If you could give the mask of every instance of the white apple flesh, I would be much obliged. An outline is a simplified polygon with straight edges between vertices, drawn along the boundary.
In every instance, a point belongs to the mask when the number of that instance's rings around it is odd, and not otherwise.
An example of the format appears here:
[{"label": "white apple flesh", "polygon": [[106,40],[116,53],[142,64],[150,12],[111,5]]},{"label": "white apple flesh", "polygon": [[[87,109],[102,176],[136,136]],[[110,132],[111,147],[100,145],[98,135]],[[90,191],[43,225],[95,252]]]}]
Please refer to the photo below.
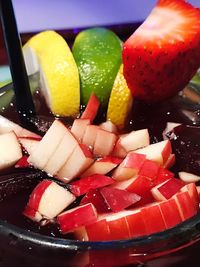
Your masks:
[{"label": "white apple flesh", "polygon": [[110,156],[108,156],[106,157],[97,159],[80,177],[81,178],[89,176],[95,174],[100,174],[104,175],[110,172],[111,171],[120,164],[122,160],[119,158],[114,157]]},{"label": "white apple flesh", "polygon": [[143,129],[141,130],[133,131],[128,134],[124,136],[120,139],[122,147],[128,152],[131,151],[148,146],[150,143],[150,139],[149,134],[147,129]]},{"label": "white apple flesh", "polygon": [[102,130],[103,128],[103,130],[117,134],[118,130],[117,132],[117,128],[111,121],[107,120],[109,121],[106,121],[102,123],[99,125]]},{"label": "white apple flesh", "polygon": [[64,165],[58,172],[56,175],[57,178],[65,183],[67,183],[69,182],[75,178],[80,176],[94,161],[93,157],[89,149],[89,148],[82,144],[78,144],[80,145],[77,145],[73,152],[67,161]]},{"label": "white apple flesh", "polygon": [[39,143],[39,140],[33,139],[29,137],[19,137],[18,139],[20,143],[23,147],[28,153],[30,156],[31,152],[32,154],[33,152]]},{"label": "white apple flesh", "polygon": [[60,121],[56,120],[55,120],[51,126],[42,139],[34,150],[30,155],[28,160],[30,164],[31,164],[36,168],[43,170],[45,166],[53,154],[63,138],[66,133],[67,129],[66,128]]},{"label": "white apple flesh", "polygon": [[113,133],[100,129],[97,132],[96,138],[94,143],[94,147],[93,151],[94,155],[101,157],[107,156],[110,155],[113,150],[114,147],[117,140],[117,136]]},{"label": "white apple flesh", "polygon": [[0,134],[2,134],[7,133],[12,131],[17,135],[15,136],[22,137],[29,137],[42,138],[39,135],[32,132],[11,121],[1,115],[0,116]]},{"label": "white apple flesh", "polygon": [[169,140],[165,140],[157,143],[152,144],[146,147],[141,149],[135,150],[135,153],[138,153],[146,155],[147,159],[154,161],[161,165],[164,165],[167,160],[172,153],[172,149],[171,144]]},{"label": "white apple flesh", "polygon": [[71,131],[77,139],[81,142],[82,142],[82,139],[84,135],[86,128],[86,126],[90,124],[90,120],[88,119],[75,119],[72,125],[71,130]]},{"label": "white apple flesh", "polygon": [[22,157],[22,150],[15,133],[13,132],[9,132],[0,135],[0,170],[1,170],[14,166],[17,161]]},{"label": "white apple flesh", "polygon": [[115,170],[112,175],[112,176],[115,180],[120,181],[126,180],[131,178],[139,172],[146,159],[145,155],[141,154],[138,154],[133,152],[129,152],[126,157],[122,162]]},{"label": "white apple flesh", "polygon": [[57,147],[45,166],[44,166],[43,170],[47,172],[49,175],[53,176],[57,174],[57,173],[64,165],[70,157],[78,144],[78,142],[76,138],[72,135],[71,131],[66,128],[65,134]]},{"label": "white apple flesh", "polygon": [[89,147],[91,150],[92,151],[93,149],[97,134],[98,130],[99,130],[99,126],[95,125],[87,125],[82,139],[82,143]]}]

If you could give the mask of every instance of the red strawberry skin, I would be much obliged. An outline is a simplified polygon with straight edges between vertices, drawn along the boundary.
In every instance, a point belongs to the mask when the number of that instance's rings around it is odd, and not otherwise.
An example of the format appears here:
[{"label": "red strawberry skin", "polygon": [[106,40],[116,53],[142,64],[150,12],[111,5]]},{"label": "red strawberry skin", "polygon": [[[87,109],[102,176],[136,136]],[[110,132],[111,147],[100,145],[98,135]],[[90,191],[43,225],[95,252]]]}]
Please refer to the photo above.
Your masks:
[{"label": "red strawberry skin", "polygon": [[174,95],[185,87],[200,66],[200,9],[192,7],[192,5],[182,0],[160,0],[146,20],[124,44],[122,57],[124,66],[124,75],[128,85],[134,97],[143,101],[152,103],[166,99]]}]

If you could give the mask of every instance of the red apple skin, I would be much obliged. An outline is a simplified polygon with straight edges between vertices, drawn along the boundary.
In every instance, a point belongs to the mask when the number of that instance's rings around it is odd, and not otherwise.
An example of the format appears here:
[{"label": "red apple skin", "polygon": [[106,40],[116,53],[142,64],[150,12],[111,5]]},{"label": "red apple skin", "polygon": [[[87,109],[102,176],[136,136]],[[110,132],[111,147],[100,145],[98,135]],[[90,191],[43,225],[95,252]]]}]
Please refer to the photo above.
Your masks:
[{"label": "red apple skin", "polygon": [[120,138],[119,138],[116,143],[112,152],[112,156],[118,157],[123,159],[124,158],[126,157],[127,153],[126,151],[122,146],[120,142]]},{"label": "red apple skin", "polygon": [[135,204],[137,202],[141,199],[141,197],[134,193],[131,193],[125,190],[121,190],[116,188],[110,187],[105,187],[100,190],[100,191],[105,200],[105,201],[110,208],[113,212],[118,212],[123,210],[131,205]]},{"label": "red apple skin", "polygon": [[27,206],[28,206],[33,209],[37,211],[39,207],[39,204],[43,195],[45,191],[48,187],[49,186],[51,185],[52,181],[48,180],[44,180],[41,182],[35,187],[30,196],[29,199]]},{"label": "red apple skin", "polygon": [[72,193],[76,196],[80,196],[88,192],[89,190],[94,189],[100,188],[111,184],[114,183],[114,180],[108,176],[98,174],[94,174],[94,175],[87,177],[81,179],[70,184],[70,189]]},{"label": "red apple skin", "polygon": [[181,180],[174,178],[172,178],[170,179],[164,183],[164,184],[157,188],[158,190],[165,199],[169,199],[170,198],[178,192],[185,184]]},{"label": "red apple skin", "polygon": [[195,209],[198,210],[199,208],[199,200],[200,202],[199,196],[196,185],[194,184],[196,183],[191,183],[189,184],[188,184],[181,188],[181,191],[184,192],[188,192],[189,195],[193,203]]},{"label": "red apple skin", "polygon": [[173,154],[172,153],[172,149],[171,142],[168,140],[167,144],[164,148],[162,152],[163,161],[164,165],[167,161],[169,157],[169,155]]},{"label": "red apple skin", "polygon": [[180,215],[182,219],[182,221],[184,221],[190,218],[196,214],[197,212],[197,211],[194,206],[193,202],[190,197],[188,192],[180,192],[173,196],[173,197],[175,200],[179,210]]},{"label": "red apple skin", "polygon": [[132,177],[138,173],[141,169],[146,159],[145,155],[139,154],[133,152],[129,152],[125,158],[122,162],[115,170],[112,175],[112,177],[116,180],[120,181],[121,180],[126,180]]},{"label": "red apple skin", "polygon": [[99,190],[100,189],[91,189],[93,190],[89,190],[85,196],[82,199],[80,203],[81,205],[89,203],[92,203],[95,207],[98,213],[101,214],[106,213],[111,211],[107,204],[106,203],[102,195]]},{"label": "red apple skin", "polygon": [[161,211],[166,227],[166,229],[173,227],[182,222],[182,220],[175,200],[173,199],[168,199],[170,200],[160,202],[159,205]]},{"label": "red apple skin", "polygon": [[130,192],[132,192],[139,195],[140,196],[141,196],[145,193],[149,191],[150,191],[153,186],[153,182],[151,180],[144,176],[138,175],[134,180],[127,188],[126,190]]},{"label": "red apple skin", "polygon": [[98,98],[95,94],[96,93],[92,93],[90,97],[86,107],[84,111],[81,116],[81,119],[89,119],[91,123],[92,123],[96,116],[99,108],[100,106],[100,102]]},{"label": "red apple skin", "polygon": [[97,219],[97,215],[95,207],[90,203],[83,205],[66,211],[58,215],[57,219],[58,223],[60,226],[61,232],[64,234],[70,232],[79,227],[88,225],[94,223]]},{"label": "red apple skin", "polygon": [[42,215],[37,211],[33,209],[27,205],[24,210],[23,213],[24,216],[32,220],[32,221],[39,222],[42,220]]},{"label": "red apple skin", "polygon": [[121,240],[130,238],[129,228],[126,220],[125,217],[123,217],[115,220],[109,221],[107,221],[110,232],[110,240]]},{"label": "red apple skin", "polygon": [[108,224],[105,219],[101,219],[96,222],[85,227],[89,242],[90,241],[106,241],[110,240],[110,232]]},{"label": "red apple skin", "polygon": [[81,174],[80,178],[82,178],[93,175],[98,173],[99,174],[105,175],[111,171],[115,168],[121,163],[122,159],[116,157],[110,156],[105,156],[107,157],[100,158],[95,161],[85,172]]},{"label": "red apple skin", "polygon": [[142,198],[132,206],[128,207],[130,208],[140,208],[146,205],[154,202],[155,200],[152,195],[151,191],[148,191],[144,193],[140,196]]},{"label": "red apple skin", "polygon": [[15,168],[26,168],[30,167],[30,165],[28,161],[28,156],[24,155],[26,156],[24,156],[15,164]]},{"label": "red apple skin", "polygon": [[158,205],[151,205],[153,206],[148,206],[144,208],[141,209],[141,212],[145,223],[145,227],[148,234],[151,234],[162,231],[166,229],[165,223],[162,216],[160,209]]},{"label": "red apple skin", "polygon": [[147,235],[147,232],[145,224],[144,219],[140,210],[138,210],[132,215],[126,216],[126,220],[128,224],[129,228],[129,230],[131,238],[134,238]]},{"label": "red apple skin", "polygon": [[145,160],[144,164],[140,167],[142,168],[140,169],[138,174],[142,176],[145,176],[152,180],[155,180],[159,172],[160,166],[160,165],[150,160]]},{"label": "red apple skin", "polygon": [[174,165],[176,161],[176,157],[175,154],[170,154],[170,155],[164,164],[164,168],[169,169]]},{"label": "red apple skin", "polygon": [[122,159],[117,157],[110,156],[106,156],[106,157],[101,158],[97,161],[100,162],[110,162],[114,164],[119,165],[122,161]]},{"label": "red apple skin", "polygon": [[173,173],[166,169],[162,167],[160,167],[159,171],[156,178],[155,177],[154,184],[156,185],[160,184],[172,178],[174,178],[174,173]]}]

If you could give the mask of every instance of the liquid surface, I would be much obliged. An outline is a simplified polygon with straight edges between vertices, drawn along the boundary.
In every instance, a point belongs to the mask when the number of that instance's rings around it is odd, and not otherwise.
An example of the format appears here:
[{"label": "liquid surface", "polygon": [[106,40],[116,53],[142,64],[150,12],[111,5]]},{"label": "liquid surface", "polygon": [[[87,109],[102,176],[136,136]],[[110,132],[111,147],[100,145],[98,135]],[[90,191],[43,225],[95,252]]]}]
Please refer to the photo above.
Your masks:
[{"label": "liquid surface", "polygon": [[[135,101],[126,125],[124,132],[128,132],[132,130],[147,128],[149,129],[152,143],[163,139],[162,134],[167,122],[176,122],[184,124],[176,129],[175,130],[175,136],[177,137],[172,139],[173,150],[176,155],[177,160],[173,172],[183,171],[192,172],[200,176],[200,109],[200,105],[191,103],[191,102],[179,96],[178,96],[170,100],[158,104],[150,105]],[[18,226],[29,231],[32,231],[40,233],[44,235],[62,237],[56,224],[51,224],[44,226],[40,226],[36,223],[32,222],[23,216],[22,212],[28,200],[30,194],[34,186],[29,186],[29,188],[6,198],[0,202],[0,218],[10,223]],[[38,133],[44,134],[54,119],[47,108],[42,97],[37,93],[35,100],[37,104],[37,110],[40,117],[33,119],[33,123],[37,126]],[[17,121],[17,114],[13,111],[14,107],[12,105],[9,109],[5,110],[3,115],[13,120]],[[96,122],[97,123],[101,122],[105,116],[100,115]],[[67,125],[72,123],[72,119],[63,119]],[[70,238],[72,237],[66,234],[65,238]]]}]

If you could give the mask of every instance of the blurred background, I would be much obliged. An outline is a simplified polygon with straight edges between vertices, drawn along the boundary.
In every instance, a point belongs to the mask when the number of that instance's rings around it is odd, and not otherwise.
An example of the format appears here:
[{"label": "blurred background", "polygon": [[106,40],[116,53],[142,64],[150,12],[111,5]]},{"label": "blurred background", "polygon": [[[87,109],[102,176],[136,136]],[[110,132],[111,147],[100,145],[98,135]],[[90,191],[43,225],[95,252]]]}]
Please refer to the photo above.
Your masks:
[{"label": "blurred background", "polygon": [[[13,4],[15,9],[18,25],[20,32],[35,31],[52,28],[57,29],[67,29],[77,27],[86,27],[96,25],[103,25],[123,23],[128,23],[138,21],[143,21],[149,13],[157,1],[155,0],[36,0],[32,1],[22,0],[13,0]],[[188,0],[197,7],[200,7],[200,0]]]},{"label": "blurred background", "polygon": [[[13,4],[16,16],[19,32],[21,33],[22,41],[24,42],[35,32],[36,32],[48,29],[63,30],[61,33],[67,38],[71,38],[78,28],[86,27],[110,25],[122,25],[121,28],[112,28],[112,30],[116,30],[121,35],[125,32],[125,37],[130,35],[147,16],[158,0],[36,0],[32,1],[22,0],[13,0]],[[0,26],[0,65],[5,65],[8,61],[5,51],[5,49]],[[10,74],[8,66],[0,67],[0,83],[4,80],[10,79]],[[190,0],[188,1],[197,7],[200,7],[200,0]]]}]

